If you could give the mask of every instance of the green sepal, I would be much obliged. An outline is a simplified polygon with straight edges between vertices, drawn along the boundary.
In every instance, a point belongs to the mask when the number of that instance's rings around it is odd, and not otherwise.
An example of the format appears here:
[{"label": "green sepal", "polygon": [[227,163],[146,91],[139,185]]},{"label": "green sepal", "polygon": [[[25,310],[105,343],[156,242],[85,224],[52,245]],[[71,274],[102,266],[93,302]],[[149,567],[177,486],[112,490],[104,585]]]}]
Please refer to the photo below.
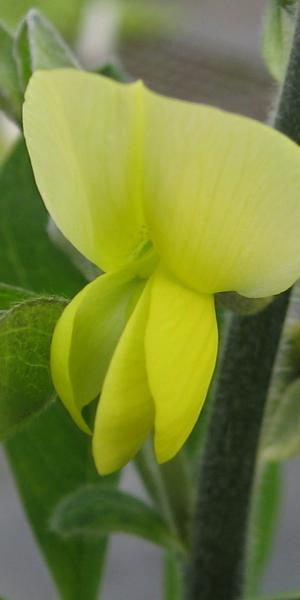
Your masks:
[{"label": "green sepal", "polygon": [[0,110],[3,110],[10,119],[19,124],[21,120],[21,114],[22,98],[21,89],[19,83],[17,64],[14,54],[14,38],[12,34],[5,26],[4,24],[0,22]]},{"label": "green sepal", "polygon": [[29,420],[53,400],[54,394],[49,368],[50,356],[50,345],[54,327],[66,303],[57,299],[38,299],[24,302],[3,314],[0,320],[0,439],[4,439],[13,434]]},{"label": "green sepal", "polygon": [[101,66],[97,69],[97,73],[119,82],[123,83],[128,82],[129,78],[129,75],[121,68],[112,63],[105,63],[105,64]]},{"label": "green sepal", "polygon": [[15,53],[17,58],[19,75],[23,91],[24,91],[33,72],[40,69],[45,70],[57,68],[68,68],[66,67],[80,68],[79,62],[69,47],[53,25],[37,10],[31,9],[27,14],[22,21],[18,29],[15,42]]},{"label": "green sepal", "polygon": [[58,506],[53,516],[51,524],[54,531],[65,537],[80,536],[93,538],[113,533],[124,533],[140,537],[150,542],[181,552],[185,551],[181,543],[157,511],[137,498],[124,492],[99,485],[92,485],[84,487],[63,500]]}]

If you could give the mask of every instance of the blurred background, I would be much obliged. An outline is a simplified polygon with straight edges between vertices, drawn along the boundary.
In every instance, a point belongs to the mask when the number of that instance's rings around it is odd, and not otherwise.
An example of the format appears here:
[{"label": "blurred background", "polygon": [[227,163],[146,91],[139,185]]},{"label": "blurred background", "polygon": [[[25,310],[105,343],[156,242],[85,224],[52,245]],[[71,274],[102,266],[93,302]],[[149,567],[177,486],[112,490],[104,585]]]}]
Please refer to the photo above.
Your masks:
[{"label": "blurred background", "polygon": [[[76,50],[84,67],[93,68],[109,60],[120,61],[127,72],[134,77],[141,77],[154,89],[166,94],[215,105],[263,120],[270,114],[277,87],[266,71],[261,58],[261,40],[262,22],[266,0],[185,0],[181,2],[164,0],[160,2],[137,0],[36,0],[34,6],[41,9],[59,28]],[[41,559],[21,508],[4,456],[0,456],[0,595],[9,600],[56,600],[56,595]],[[115,536],[111,543],[103,593],[104,600],[160,600],[160,551],[149,544],[124,536]],[[288,463],[285,470],[285,489],[275,548],[264,580],[264,591],[270,592],[300,587],[300,521],[299,517],[300,481],[300,461],[294,460]],[[0,18],[13,28],[32,3],[27,0],[0,0]],[[1,115],[0,126],[0,147],[3,156],[16,133]],[[123,489],[143,494],[132,469],[128,468],[123,477]]]}]

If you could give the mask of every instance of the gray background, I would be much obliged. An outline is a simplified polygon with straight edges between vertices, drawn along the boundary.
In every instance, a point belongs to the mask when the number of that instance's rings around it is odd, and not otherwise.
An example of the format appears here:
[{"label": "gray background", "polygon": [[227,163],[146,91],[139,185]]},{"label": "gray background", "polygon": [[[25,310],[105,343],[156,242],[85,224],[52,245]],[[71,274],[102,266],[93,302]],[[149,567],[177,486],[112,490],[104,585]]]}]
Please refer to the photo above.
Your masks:
[{"label": "gray background", "polygon": [[[123,51],[125,64],[132,73],[144,77],[151,86],[160,91],[196,100],[208,102],[260,118],[266,118],[271,106],[271,98],[275,89],[264,68],[260,56],[261,19],[266,2],[262,0],[186,0],[182,17],[182,30],[175,40],[171,38],[156,42],[127,44]],[[57,597],[37,549],[16,494],[14,484],[8,470],[4,456],[0,455],[0,594],[8,600],[55,600]],[[111,543],[104,585],[103,597],[107,600],[160,600],[160,551],[152,545],[124,536],[114,536]],[[265,579],[265,591],[272,592],[300,587],[300,529],[299,508],[300,488],[300,460],[294,460],[286,464],[284,500],[274,550]],[[123,488],[135,493],[141,493],[140,487],[132,469],[127,468],[123,480]]]}]

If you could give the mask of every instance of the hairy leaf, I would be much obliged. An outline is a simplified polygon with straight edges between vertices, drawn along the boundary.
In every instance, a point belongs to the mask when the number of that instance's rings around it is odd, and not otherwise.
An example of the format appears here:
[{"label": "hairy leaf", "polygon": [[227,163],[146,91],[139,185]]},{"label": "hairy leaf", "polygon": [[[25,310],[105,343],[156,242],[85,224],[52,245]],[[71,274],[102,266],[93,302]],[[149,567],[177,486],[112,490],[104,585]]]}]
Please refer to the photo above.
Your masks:
[{"label": "hairy leaf", "polygon": [[14,286],[3,283],[0,283],[0,312],[8,309],[16,305],[25,300],[36,298],[36,296],[33,292],[29,291],[17,286]]},{"label": "hairy leaf", "polygon": [[47,17],[54,22],[57,26],[61,28],[64,34],[72,35],[76,32],[81,14],[85,6],[89,0],[35,0],[33,3],[32,0],[0,0],[0,14],[2,19],[12,27],[16,27],[17,24],[26,12],[34,6],[38,9],[43,10]]},{"label": "hairy leaf", "polygon": [[291,15],[283,8],[281,0],[269,0],[265,20],[265,26],[263,40],[263,55],[267,66],[271,74],[276,80],[281,81],[283,77],[284,71],[289,54],[294,23]]},{"label": "hairy leaf", "polygon": [[269,422],[266,438],[261,453],[262,460],[282,461],[300,455],[300,377],[289,385],[282,396],[277,410],[273,417]]},{"label": "hairy leaf", "polygon": [[21,23],[17,33],[15,49],[18,63],[20,79],[25,90],[28,82],[32,74],[35,70],[41,69],[45,70],[54,68],[73,67],[78,68],[79,64],[72,51],[54,27],[41,13],[36,10],[32,9],[27,14]]},{"label": "hairy leaf", "polygon": [[[102,481],[97,474],[91,457],[89,439],[75,427],[60,402],[55,401],[16,436],[10,439],[6,445],[10,461],[26,511],[40,546],[49,565],[59,590],[59,597],[63,600],[96,600],[99,580],[103,567],[107,543],[106,538],[82,539],[63,539],[49,528],[50,518],[57,503],[85,482]],[[116,484],[116,476],[103,479],[106,486]]]},{"label": "hairy leaf", "polygon": [[0,320],[0,439],[6,438],[13,433],[29,419],[45,407],[53,398],[54,393],[49,368],[49,354],[51,340],[55,324],[63,309],[65,303],[58,300],[41,299],[24,302],[5,313]]},{"label": "hairy leaf", "polygon": [[52,521],[52,528],[63,535],[68,536],[87,536],[91,537],[100,536],[110,533],[125,533],[141,537],[153,543],[168,547],[177,547],[181,549],[180,543],[171,531],[158,512],[140,500],[126,493],[96,485],[91,485],[83,488],[64,500],[57,508]]},{"label": "hairy leaf", "polygon": [[300,285],[296,284],[292,291],[289,309],[282,337],[277,355],[273,377],[268,399],[261,438],[260,451],[260,459],[265,460],[285,460],[300,453],[299,435],[300,417],[300,331],[299,323],[300,315]]}]

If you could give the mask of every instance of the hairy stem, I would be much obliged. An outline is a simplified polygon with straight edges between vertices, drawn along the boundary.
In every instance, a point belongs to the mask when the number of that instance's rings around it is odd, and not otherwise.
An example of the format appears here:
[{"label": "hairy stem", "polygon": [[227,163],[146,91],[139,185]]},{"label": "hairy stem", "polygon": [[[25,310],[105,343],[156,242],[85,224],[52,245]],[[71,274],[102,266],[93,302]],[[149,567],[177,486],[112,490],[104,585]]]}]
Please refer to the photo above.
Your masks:
[{"label": "hairy stem", "polygon": [[[233,317],[218,384],[200,472],[199,492],[193,530],[194,536],[194,546],[187,581],[187,599],[192,600],[235,600],[241,597],[243,589],[245,552],[249,510],[255,470],[256,456],[266,400],[276,354],[288,305],[289,291],[280,296],[262,312],[254,316]],[[300,11],[298,10],[294,39],[284,85],[280,96],[275,124],[276,128],[298,143],[300,142]]]},{"label": "hairy stem", "polygon": [[281,331],[282,323],[288,303],[288,293],[277,298],[267,310],[252,317],[234,317],[228,340],[228,349],[225,354],[201,468],[200,484],[195,523],[195,541],[193,559],[189,580],[189,598],[197,600],[231,600],[239,598],[243,585],[244,555],[249,505],[254,474],[257,447],[269,383]]}]

